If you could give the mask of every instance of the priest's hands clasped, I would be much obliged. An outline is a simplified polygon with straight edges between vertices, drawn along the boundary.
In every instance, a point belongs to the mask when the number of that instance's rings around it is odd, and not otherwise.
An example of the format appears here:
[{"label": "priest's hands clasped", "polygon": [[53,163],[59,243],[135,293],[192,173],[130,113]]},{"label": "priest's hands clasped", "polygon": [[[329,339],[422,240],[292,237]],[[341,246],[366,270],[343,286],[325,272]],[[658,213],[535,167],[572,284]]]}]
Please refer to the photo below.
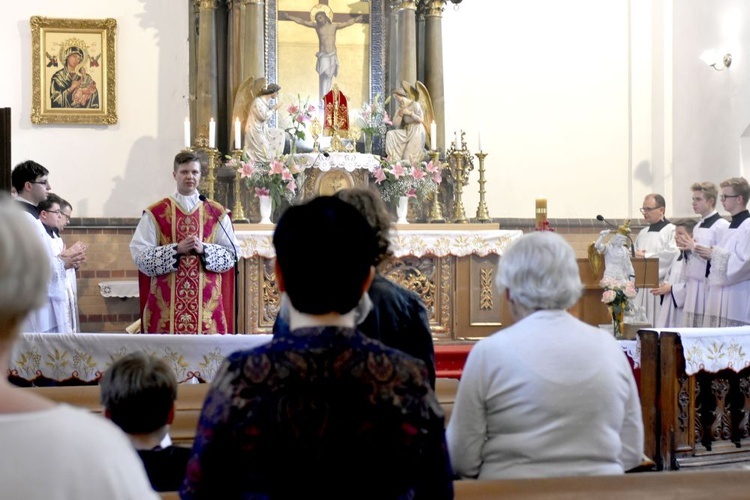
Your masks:
[{"label": "priest's hands clasped", "polygon": [[192,253],[203,254],[204,251],[203,244],[200,239],[196,236],[189,236],[184,239],[178,242],[177,247],[177,254],[187,254]]}]

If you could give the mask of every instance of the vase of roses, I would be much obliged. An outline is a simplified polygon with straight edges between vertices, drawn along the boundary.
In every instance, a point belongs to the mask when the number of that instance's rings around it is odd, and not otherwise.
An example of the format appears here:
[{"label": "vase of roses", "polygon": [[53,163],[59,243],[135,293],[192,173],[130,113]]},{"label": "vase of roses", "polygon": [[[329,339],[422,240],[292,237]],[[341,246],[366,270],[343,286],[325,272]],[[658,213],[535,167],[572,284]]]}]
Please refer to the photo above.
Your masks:
[{"label": "vase of roses", "polygon": [[296,154],[296,147],[297,141],[304,141],[306,138],[306,125],[312,121],[316,108],[314,105],[309,103],[309,98],[303,102],[298,94],[297,101],[287,106],[287,111],[291,125],[284,130],[290,137],[290,155]]},{"label": "vase of roses", "polygon": [[374,96],[373,102],[363,104],[359,112],[359,120],[362,132],[364,136],[365,153],[372,154],[373,137],[385,134],[388,125],[392,125],[391,120],[385,108],[390,98],[383,101],[379,93]]},{"label": "vase of roses", "polygon": [[614,335],[621,338],[623,331],[623,320],[625,312],[631,310],[632,306],[631,301],[636,295],[635,285],[632,281],[622,280],[617,280],[606,278],[599,283],[604,290],[601,301],[606,304],[612,318]]},{"label": "vase of roses", "polygon": [[408,209],[408,202],[410,198],[427,199],[428,195],[437,191],[437,187],[442,181],[440,168],[431,162],[421,162],[416,165],[412,165],[406,160],[391,162],[385,160],[373,171],[374,180],[384,202],[396,204],[398,218],[397,223],[407,224],[406,213]]},{"label": "vase of roses", "polygon": [[255,195],[259,201],[259,210],[262,218],[260,223],[271,223],[271,215],[284,200],[291,204],[296,200],[300,186],[304,181],[304,173],[302,168],[297,165],[292,155],[284,155],[269,162],[251,162],[244,153],[239,161],[233,159],[228,162],[229,166],[237,167],[246,185]]}]

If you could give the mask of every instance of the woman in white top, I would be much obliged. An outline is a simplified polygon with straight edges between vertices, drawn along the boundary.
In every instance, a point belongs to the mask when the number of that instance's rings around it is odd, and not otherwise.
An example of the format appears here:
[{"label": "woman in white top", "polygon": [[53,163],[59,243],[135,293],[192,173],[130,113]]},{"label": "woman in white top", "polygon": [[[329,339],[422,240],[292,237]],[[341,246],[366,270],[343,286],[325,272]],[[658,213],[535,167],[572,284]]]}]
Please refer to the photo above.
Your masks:
[{"label": "woman in white top", "polygon": [[621,474],[641,463],[644,435],[638,391],[628,361],[611,334],[583,323],[566,312],[580,298],[582,287],[574,251],[562,237],[553,233],[541,232],[527,235],[518,240],[502,255],[496,283],[508,301],[516,323],[477,343],[469,354],[462,376],[447,433],[448,446],[454,471],[461,476],[482,479]]},{"label": "woman in white top", "polygon": [[[123,433],[108,421],[85,410],[57,404],[11,385],[5,377],[0,377],[0,442],[4,446],[0,458],[0,482],[3,498],[76,500],[87,499],[159,499],[151,488],[140,460]],[[42,305],[47,297],[47,281],[50,272],[47,253],[38,239],[28,237],[34,230],[19,209],[7,198],[0,197],[0,325],[0,372],[6,373],[14,342],[18,336],[20,326],[30,311]]]}]

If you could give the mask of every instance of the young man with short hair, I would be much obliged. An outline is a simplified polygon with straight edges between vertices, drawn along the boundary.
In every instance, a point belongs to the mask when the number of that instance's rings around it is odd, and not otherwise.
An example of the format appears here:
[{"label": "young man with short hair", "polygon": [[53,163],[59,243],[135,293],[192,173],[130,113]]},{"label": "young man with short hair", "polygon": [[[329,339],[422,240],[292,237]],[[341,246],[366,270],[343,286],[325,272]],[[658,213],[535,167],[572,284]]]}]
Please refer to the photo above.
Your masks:
[{"label": "young man with short hair", "polygon": [[747,204],[750,199],[750,186],[744,177],[736,177],[722,181],[720,199],[724,208],[732,217],[731,223],[723,233],[719,241],[712,247],[696,244],[694,251],[712,263],[709,279],[710,288],[706,302],[704,326],[711,327],[740,326],[750,324],[750,250],[750,214],[747,209]]},{"label": "young man with short hair", "polygon": [[139,270],[150,278],[151,284],[143,311],[142,324],[144,333],[197,334],[229,333],[227,317],[232,318],[233,310],[225,308],[222,299],[222,273],[234,267],[237,257],[234,250],[238,247],[228,212],[217,202],[205,199],[197,190],[202,174],[198,155],[191,151],[182,151],[175,156],[173,168],[176,190],[173,195],[156,202],[145,210],[130,244],[130,250],[134,261]]},{"label": "young man with short hair", "polygon": [[708,280],[711,270],[711,262],[694,251],[695,245],[699,244],[709,248],[719,243],[724,231],[729,227],[729,222],[721,217],[715,207],[718,196],[718,187],[712,182],[702,182],[692,184],[692,205],[694,212],[700,215],[701,219],[693,230],[692,236],[686,233],[676,236],[677,245],[680,250],[687,252],[688,258],[685,267],[686,284],[685,289],[685,300],[681,326],[690,327],[704,327],[705,305],[709,287]]}]

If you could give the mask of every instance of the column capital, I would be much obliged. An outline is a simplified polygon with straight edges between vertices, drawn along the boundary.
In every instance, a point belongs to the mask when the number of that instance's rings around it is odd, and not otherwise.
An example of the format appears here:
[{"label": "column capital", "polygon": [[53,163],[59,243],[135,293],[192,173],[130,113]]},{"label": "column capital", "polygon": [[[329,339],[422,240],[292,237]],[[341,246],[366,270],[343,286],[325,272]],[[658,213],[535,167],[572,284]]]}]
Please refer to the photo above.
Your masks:
[{"label": "column capital", "polygon": [[218,0],[196,0],[195,3],[199,8],[201,10],[216,10],[218,6]]},{"label": "column capital", "polygon": [[446,0],[427,0],[425,3],[425,15],[429,17],[441,17],[444,10],[446,4]]},{"label": "column capital", "polygon": [[264,5],[265,1],[266,0],[243,0],[243,4],[246,5]]},{"label": "column capital", "polygon": [[416,11],[417,6],[416,5],[416,0],[391,0],[391,8],[396,11],[403,10],[412,10]]}]

